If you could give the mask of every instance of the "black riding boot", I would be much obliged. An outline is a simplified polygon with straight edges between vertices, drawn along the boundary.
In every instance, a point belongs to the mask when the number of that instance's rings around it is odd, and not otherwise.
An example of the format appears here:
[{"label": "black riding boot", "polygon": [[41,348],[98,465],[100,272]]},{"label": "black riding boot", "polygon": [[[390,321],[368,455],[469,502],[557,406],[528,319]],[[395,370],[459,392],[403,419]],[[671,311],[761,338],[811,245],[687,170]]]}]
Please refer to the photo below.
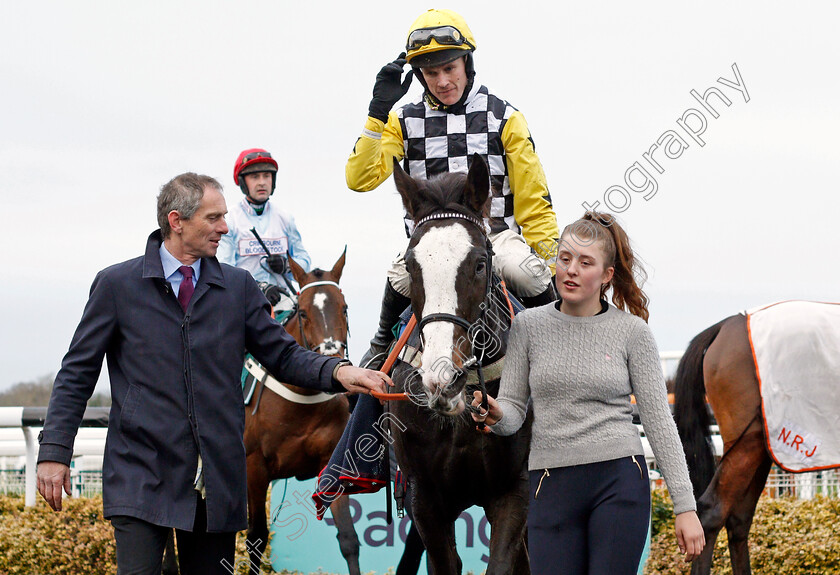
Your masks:
[{"label": "black riding boot", "polygon": [[383,298],[378,329],[370,343],[371,347],[362,358],[359,366],[371,369],[379,369],[385,361],[387,349],[394,338],[392,330],[394,326],[398,321],[400,315],[410,303],[410,299],[397,292],[387,280]]},{"label": "black riding boot", "polygon": [[537,307],[551,303],[557,300],[557,294],[554,285],[553,277],[552,280],[544,291],[536,296],[526,297],[519,297],[519,299],[525,308],[532,308]]}]

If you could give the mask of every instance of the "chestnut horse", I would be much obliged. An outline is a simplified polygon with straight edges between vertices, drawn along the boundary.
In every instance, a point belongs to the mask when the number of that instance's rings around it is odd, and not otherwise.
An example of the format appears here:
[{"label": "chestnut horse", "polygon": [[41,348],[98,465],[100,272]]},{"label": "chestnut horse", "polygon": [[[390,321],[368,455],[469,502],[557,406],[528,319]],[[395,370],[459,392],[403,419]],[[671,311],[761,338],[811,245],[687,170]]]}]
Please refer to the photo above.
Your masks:
[{"label": "chestnut horse", "polygon": [[[343,394],[327,397],[316,392],[287,384],[280,384],[283,396],[268,389],[256,390],[252,405],[246,406],[246,421],[244,439],[247,457],[248,501],[248,528],[247,541],[252,573],[256,573],[268,540],[268,531],[265,505],[268,486],[271,480],[294,477],[300,480],[312,478],[325,466],[343,431],[349,417],[347,396]],[[289,264],[300,289],[296,312],[284,327],[302,346],[327,355],[346,357],[348,328],[347,306],[338,284],[345,264],[346,249],[330,271],[316,269],[307,273],[289,257]],[[351,575],[359,575],[359,541],[352,522],[348,497],[341,497],[330,506],[337,529],[339,545]]]},{"label": "chestnut horse", "polygon": [[[736,315],[725,319],[697,335],[690,343],[678,367],[675,383],[675,418],[686,455],[695,495],[698,499],[698,514],[705,531],[706,545],[702,553],[693,563],[691,574],[710,574],[716,538],[722,528],[726,526],[733,575],[751,574],[749,558],[748,537],[757,502],[764,488],[772,462],[767,446],[761,396],[745,315]],[[709,439],[710,416],[704,395],[713,410],[724,446],[723,456],[716,469]]]},{"label": "chestnut horse", "polygon": [[[425,181],[411,179],[397,164],[394,170],[395,182],[409,216],[417,223],[404,256],[411,279],[411,300],[420,338],[413,345],[422,352],[419,369],[401,361],[395,365],[392,377],[398,389],[407,393],[412,400],[389,403],[394,420],[391,426],[397,460],[411,483],[411,511],[435,575],[459,575],[462,565],[456,550],[454,524],[461,512],[473,505],[482,506],[492,527],[487,575],[530,573],[525,537],[529,487],[527,467],[532,417],[531,412],[519,433],[508,437],[479,433],[466,408],[473,396],[467,397],[467,368],[481,366],[485,369],[504,355],[511,318],[509,311],[493,301],[492,252],[483,220],[489,198],[489,171],[482,157],[474,155],[468,174],[448,174]],[[495,397],[500,381],[486,381],[486,391]]]}]

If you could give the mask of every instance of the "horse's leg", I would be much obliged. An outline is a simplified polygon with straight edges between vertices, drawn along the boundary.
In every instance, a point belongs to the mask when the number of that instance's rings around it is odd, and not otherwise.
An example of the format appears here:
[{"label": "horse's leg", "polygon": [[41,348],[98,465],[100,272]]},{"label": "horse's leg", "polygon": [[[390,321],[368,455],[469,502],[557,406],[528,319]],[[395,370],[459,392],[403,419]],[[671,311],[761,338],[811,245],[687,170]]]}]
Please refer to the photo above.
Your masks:
[{"label": "horse's leg", "polygon": [[413,511],[413,516],[427,553],[427,558],[434,575],[461,575],[462,563],[456,549],[454,524],[455,518],[444,517],[442,512],[446,507],[443,502],[430,491],[424,493],[419,488],[412,499]]},{"label": "horse's leg", "polygon": [[530,573],[530,567],[525,540],[529,488],[528,475],[523,475],[511,491],[493,501],[485,507],[486,516],[491,525],[491,536],[489,550],[489,561],[485,575],[490,575],[514,573],[526,575]]},{"label": "horse's leg", "polygon": [[747,575],[751,573],[749,557],[748,537],[755,511],[756,505],[763,491],[772,462],[769,456],[763,449],[763,437],[762,440],[761,451],[764,455],[756,470],[750,486],[745,494],[732,509],[726,521],[726,525],[733,575]]},{"label": "horse's leg", "polygon": [[417,529],[416,524],[412,521],[406,537],[405,547],[399,563],[396,569],[396,575],[417,575],[423,554],[425,550],[422,540]]},{"label": "horse's leg", "polygon": [[712,566],[716,541],[720,531],[724,527],[725,519],[723,512],[723,506],[718,489],[722,469],[722,465],[716,471],[709,485],[703,494],[697,501],[697,513],[704,529],[705,541],[705,547],[699,556],[693,560],[691,567],[691,575],[710,575]]},{"label": "horse's leg", "polygon": [[264,458],[258,451],[247,456],[248,508],[248,528],[246,542],[250,564],[250,574],[258,575],[263,555],[268,542],[268,533],[266,511],[266,497],[269,483],[268,474]]},{"label": "horse's leg", "polygon": [[710,573],[716,538],[720,530],[727,522],[731,513],[747,497],[760,466],[766,457],[761,414],[761,399],[747,331],[746,317],[734,316],[724,322],[716,339],[707,349],[703,362],[703,376],[708,400],[714,412],[724,443],[724,455],[709,486],[698,500],[698,514],[706,534],[706,546],[698,559],[692,565],[692,575],[706,575]]},{"label": "horse's leg", "polygon": [[348,565],[350,575],[360,575],[359,558],[360,543],[353,524],[349,496],[344,495],[333,501],[330,508],[337,530],[337,537],[341,552]]},{"label": "horse's leg", "polygon": [[[754,485],[761,474],[762,466],[767,460],[763,433],[760,422],[756,421],[757,429],[746,434],[726,451],[710,485],[698,501],[698,514],[706,535],[706,546],[701,554],[692,565],[692,575],[709,575],[711,568],[715,542],[720,529],[727,525],[733,512],[741,511],[745,512],[748,504],[744,502],[754,496],[756,502],[760,495],[763,480],[760,487]],[[748,559],[746,571],[733,574],[749,573]],[[762,475],[766,481],[766,472]]]},{"label": "horse's leg", "polygon": [[721,527],[713,528],[707,527],[706,522],[701,521],[703,524],[705,533],[706,545],[700,555],[692,561],[690,575],[709,575],[711,571],[716,540],[720,531]]}]

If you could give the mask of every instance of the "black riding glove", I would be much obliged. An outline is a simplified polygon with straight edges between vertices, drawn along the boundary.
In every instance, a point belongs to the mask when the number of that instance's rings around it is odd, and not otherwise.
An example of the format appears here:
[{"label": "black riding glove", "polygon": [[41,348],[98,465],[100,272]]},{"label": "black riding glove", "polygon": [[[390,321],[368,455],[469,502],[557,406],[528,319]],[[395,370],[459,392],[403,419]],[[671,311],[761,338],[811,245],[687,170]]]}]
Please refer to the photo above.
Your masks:
[{"label": "black riding glove", "polygon": [[270,254],[266,259],[266,263],[273,272],[277,274],[286,274],[289,270],[288,262],[284,256],[280,254]]},{"label": "black riding glove", "polygon": [[373,90],[373,97],[369,106],[369,116],[387,123],[388,115],[394,105],[407,93],[414,73],[410,70],[401,83],[402,70],[406,63],[405,52],[399,55],[397,59],[385,65],[376,76],[376,80]]},{"label": "black riding glove", "polygon": [[261,289],[269,303],[272,307],[276,305],[281,299],[283,292],[278,286],[271,284],[267,282],[259,282],[258,284],[260,289]]}]

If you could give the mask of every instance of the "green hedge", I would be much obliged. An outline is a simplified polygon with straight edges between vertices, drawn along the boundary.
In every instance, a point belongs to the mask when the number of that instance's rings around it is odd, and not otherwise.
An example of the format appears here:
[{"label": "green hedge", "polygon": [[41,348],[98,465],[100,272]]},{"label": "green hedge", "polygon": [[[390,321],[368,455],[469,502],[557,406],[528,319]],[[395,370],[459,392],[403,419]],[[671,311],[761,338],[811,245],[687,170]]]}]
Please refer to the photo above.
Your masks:
[{"label": "green hedge", "polygon": [[[753,572],[757,574],[790,575],[840,575],[840,499],[818,497],[812,500],[800,500],[788,498],[771,499],[763,498],[759,500],[749,539],[750,557]],[[678,550],[673,528],[674,517],[670,500],[665,490],[655,490],[652,497],[652,538],[650,556],[645,568],[645,575],[667,575],[688,574],[690,570]],[[717,575],[732,575],[726,533],[724,528],[717,539],[712,572]]]},{"label": "green hedge", "polygon": [[103,517],[101,498],[64,500],[64,511],[55,514],[40,497],[37,506],[26,508],[22,497],[0,497],[0,573],[11,575],[116,575],[115,552],[112,527]]},{"label": "green hedge", "polygon": [[[19,496],[0,496],[0,575],[116,575],[116,557],[112,526],[103,517],[103,506],[101,496],[92,498],[65,498],[62,512],[54,513],[40,497],[35,507],[25,507],[23,498]],[[237,540],[237,557],[242,560],[246,557],[245,531],[239,533]],[[247,575],[247,565],[245,560],[238,562],[238,575]],[[282,575],[304,575],[283,570]],[[269,566],[263,564],[263,572],[272,573]]]},{"label": "green hedge", "polygon": [[[40,498],[36,507],[25,508],[22,497],[0,496],[0,573],[11,575],[116,575],[115,554],[112,527],[102,516],[102,498],[65,499],[64,511],[54,514]],[[787,575],[840,574],[840,499],[819,497],[812,500],[778,499],[761,498],[750,536],[751,563],[754,572]],[[689,570],[678,551],[673,530],[673,515],[670,499],[664,490],[655,490],[652,497],[653,505],[652,539],[650,556],[645,569],[647,575],[687,574]],[[725,529],[718,538],[713,574],[731,575]],[[240,532],[237,543],[237,558],[245,557],[244,532]],[[245,575],[247,571],[243,561],[238,572]],[[303,575],[284,571],[288,575]],[[264,566],[263,572],[271,572]]]}]

